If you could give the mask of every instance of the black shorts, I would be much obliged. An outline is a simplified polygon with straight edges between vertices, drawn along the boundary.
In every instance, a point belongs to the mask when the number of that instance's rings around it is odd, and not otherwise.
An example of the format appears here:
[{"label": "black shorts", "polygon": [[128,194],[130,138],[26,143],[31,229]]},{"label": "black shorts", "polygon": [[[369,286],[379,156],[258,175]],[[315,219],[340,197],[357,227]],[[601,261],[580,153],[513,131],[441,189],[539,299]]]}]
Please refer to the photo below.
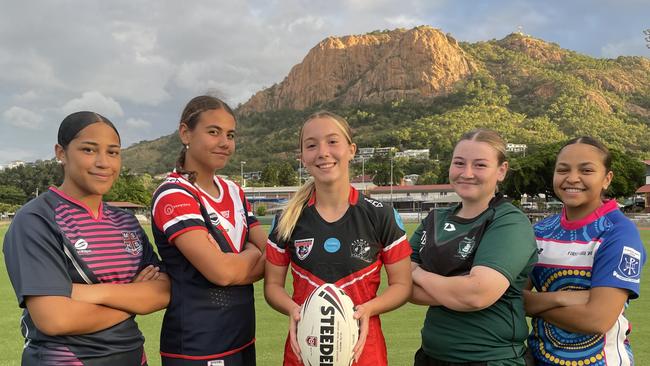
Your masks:
[{"label": "black shorts", "polygon": [[[143,347],[135,350],[102,357],[84,358],[80,360],[84,366],[112,366],[116,365],[133,366],[147,366],[146,358]],[[24,366],[35,366],[55,364],[53,360],[48,359],[50,356],[47,351],[40,347],[27,346],[23,351],[21,365]],[[55,361],[60,362],[70,361],[72,365],[77,359],[73,356],[68,360],[63,360],[61,356],[57,356]]]},{"label": "black shorts", "polygon": [[473,362],[457,363],[444,361],[435,359],[429,356],[420,348],[416,353],[414,359],[414,366],[487,366],[496,364],[519,365],[534,365],[534,363],[528,363],[528,360],[524,360],[524,358],[518,358],[495,361],[483,362]]},{"label": "black shorts", "polygon": [[215,359],[209,359],[193,360],[182,358],[175,358],[162,356],[162,366],[256,366],[256,357],[255,344],[251,344],[251,345],[236,353]]}]

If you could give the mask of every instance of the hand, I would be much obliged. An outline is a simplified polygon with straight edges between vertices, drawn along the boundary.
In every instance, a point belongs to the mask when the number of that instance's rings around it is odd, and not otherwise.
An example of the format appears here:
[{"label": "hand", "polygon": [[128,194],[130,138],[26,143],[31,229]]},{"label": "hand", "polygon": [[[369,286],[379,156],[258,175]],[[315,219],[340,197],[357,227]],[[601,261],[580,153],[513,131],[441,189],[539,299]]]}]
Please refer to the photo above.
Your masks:
[{"label": "hand", "polygon": [[133,283],[154,280],[158,279],[160,275],[160,268],[156,266],[152,265],[149,265],[146,267],[135,276],[132,281]]},{"label": "hand", "polygon": [[369,321],[371,313],[367,306],[363,304],[355,307],[355,311],[353,317],[359,321],[360,332],[359,333],[359,338],[353,350],[353,355],[355,362],[358,362],[363,351],[367,337],[369,329]]},{"label": "hand", "polygon": [[300,353],[300,348],[297,339],[297,323],[300,321],[301,317],[300,318],[301,307],[297,305],[291,309],[289,313],[289,323],[290,321],[289,330],[289,339],[292,350],[299,360],[301,360]]}]

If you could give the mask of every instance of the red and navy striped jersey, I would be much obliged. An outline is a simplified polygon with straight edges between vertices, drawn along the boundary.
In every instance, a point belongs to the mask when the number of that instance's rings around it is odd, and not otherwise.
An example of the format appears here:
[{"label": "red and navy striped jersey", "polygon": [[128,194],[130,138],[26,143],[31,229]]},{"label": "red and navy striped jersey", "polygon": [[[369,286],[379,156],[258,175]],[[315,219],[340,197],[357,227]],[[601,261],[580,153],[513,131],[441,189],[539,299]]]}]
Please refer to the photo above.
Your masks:
[{"label": "red and navy striped jersey", "polygon": [[[293,300],[298,304],[303,304],[307,296],[317,287],[324,283],[332,283],[343,289],[352,299],[355,304],[362,304],[376,297],[381,277],[381,268],[383,264],[392,264],[410,256],[412,250],[407,240],[404,228],[396,211],[380,202],[367,198],[350,186],[349,201],[350,205],[346,213],[336,222],[327,222],[320,216],[315,207],[315,195],[313,195],[302,212],[289,241],[279,241],[274,225],[267,243],[267,260],[275,265],[286,266],[290,264],[293,277]],[[387,364],[385,344],[378,317],[371,318],[369,334],[359,365],[383,365]],[[285,348],[285,365],[299,365],[300,363],[287,344]]]},{"label": "red and navy striped jersey", "polygon": [[[139,271],[149,264],[160,265],[148,239],[134,216],[126,211],[101,203],[98,217],[94,217],[91,210],[84,204],[66,195],[55,188],[51,189],[25,205],[16,215],[5,237],[3,250],[8,272],[20,306],[25,308],[25,296],[70,296],[73,283],[91,284],[102,283],[129,283]],[[25,352],[38,353],[45,365],[64,360],[77,362],[86,358],[103,357],[135,350],[142,348],[144,339],[133,317],[112,327],[92,334],[69,336],[47,336],[36,328],[26,308],[20,321],[26,343]]]},{"label": "red and navy striped jersey", "polygon": [[255,327],[253,285],[233,286],[218,286],[208,281],[183,255],[174,244],[175,237],[192,230],[200,230],[210,232],[223,252],[238,253],[242,251],[247,240],[249,228],[259,224],[250,208],[240,187],[231,181],[215,177],[213,182],[219,189],[220,197],[213,197],[178,173],[171,173],[154,193],[152,212],[153,219],[152,224],[155,241],[172,282],[171,300],[163,320],[160,349],[163,357],[191,360],[211,360],[242,350],[253,343]]}]

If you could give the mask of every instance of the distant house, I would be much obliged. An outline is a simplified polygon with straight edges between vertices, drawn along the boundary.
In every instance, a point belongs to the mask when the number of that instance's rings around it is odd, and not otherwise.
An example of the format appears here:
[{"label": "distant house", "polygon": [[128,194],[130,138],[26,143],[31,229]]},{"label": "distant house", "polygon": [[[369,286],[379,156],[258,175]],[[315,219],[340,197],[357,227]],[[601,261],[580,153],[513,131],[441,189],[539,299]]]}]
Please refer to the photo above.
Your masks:
[{"label": "distant house", "polygon": [[149,216],[149,209],[147,206],[130,202],[116,201],[114,202],[105,202],[108,204],[115,207],[123,209],[130,212],[134,215],[142,215]]},{"label": "distant house", "polygon": [[645,199],[645,212],[646,212],[650,213],[650,160],[645,160],[644,162],[646,169],[645,185],[642,186],[636,190],[636,194],[640,195],[644,195]]}]

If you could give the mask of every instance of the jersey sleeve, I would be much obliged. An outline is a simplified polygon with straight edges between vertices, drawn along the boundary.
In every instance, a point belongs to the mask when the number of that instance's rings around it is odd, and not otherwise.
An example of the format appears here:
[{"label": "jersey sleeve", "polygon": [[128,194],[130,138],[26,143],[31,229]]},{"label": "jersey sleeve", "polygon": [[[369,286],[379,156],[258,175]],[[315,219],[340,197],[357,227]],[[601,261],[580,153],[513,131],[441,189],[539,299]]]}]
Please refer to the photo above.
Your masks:
[{"label": "jersey sleeve", "polygon": [[62,238],[55,230],[52,223],[48,223],[42,216],[30,212],[24,213],[19,212],[9,228],[4,240],[3,250],[6,267],[20,307],[25,307],[25,296],[71,296],[72,282],[67,270],[67,264],[63,248]]},{"label": "jersey sleeve", "polygon": [[388,264],[395,263],[411,255],[412,250],[407,239],[405,230],[401,218],[395,209],[387,209],[382,211],[383,217],[380,218],[381,221],[378,226],[378,230],[380,230],[380,239],[383,245],[381,256],[383,263]]},{"label": "jersey sleeve", "polygon": [[274,218],[272,223],[267,242],[266,251],[267,259],[269,262],[278,266],[288,266],[290,261],[290,255],[288,251],[288,247],[287,242],[283,241],[278,238],[277,229],[277,224],[279,220],[280,214],[277,214]]},{"label": "jersey sleeve", "polygon": [[411,261],[415,263],[421,264],[422,262],[420,255],[420,249],[423,243],[422,241],[426,239],[426,234],[424,230],[424,226],[423,223],[420,223],[413,234],[409,239],[409,243],[412,249],[411,257]]},{"label": "jersey sleeve", "polygon": [[609,287],[625,289],[630,292],[630,298],[638,298],[640,290],[641,271],[646,259],[646,253],[638,231],[632,222],[623,221],[616,223],[611,232],[604,239],[595,255],[592,271],[592,287]]},{"label": "jersey sleeve", "polygon": [[485,266],[497,271],[507,278],[511,285],[531,262],[531,257],[535,255],[537,248],[534,233],[531,225],[528,219],[524,215],[517,211],[510,211],[494,219],[491,224],[487,227],[473,261],[473,266]]},{"label": "jersey sleeve", "polygon": [[164,233],[171,244],[175,238],[183,233],[193,230],[200,230],[207,231],[206,223],[201,213],[199,204],[194,196],[186,190],[173,185],[169,185],[161,188],[155,195],[152,210],[153,224]]},{"label": "jersey sleeve", "polygon": [[160,260],[153,248],[153,246],[150,241],[144,230],[140,229],[139,234],[142,241],[143,250],[142,261],[140,266],[139,271],[143,269],[149,265],[153,265],[159,267],[161,272],[166,272],[164,265]]}]

